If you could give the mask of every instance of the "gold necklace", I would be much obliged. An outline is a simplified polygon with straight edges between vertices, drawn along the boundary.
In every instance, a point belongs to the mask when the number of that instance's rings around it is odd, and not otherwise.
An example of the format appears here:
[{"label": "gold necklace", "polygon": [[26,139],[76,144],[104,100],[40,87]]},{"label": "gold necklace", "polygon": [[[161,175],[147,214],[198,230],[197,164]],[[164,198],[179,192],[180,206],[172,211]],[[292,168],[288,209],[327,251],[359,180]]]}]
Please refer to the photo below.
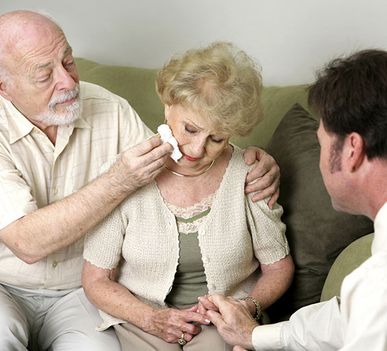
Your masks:
[{"label": "gold necklace", "polygon": [[203,171],[201,173],[189,175],[180,173],[172,170],[167,167],[165,167],[168,171],[174,175],[181,177],[196,177],[201,175],[207,172],[211,169],[215,162],[215,160],[212,160],[211,164]]}]

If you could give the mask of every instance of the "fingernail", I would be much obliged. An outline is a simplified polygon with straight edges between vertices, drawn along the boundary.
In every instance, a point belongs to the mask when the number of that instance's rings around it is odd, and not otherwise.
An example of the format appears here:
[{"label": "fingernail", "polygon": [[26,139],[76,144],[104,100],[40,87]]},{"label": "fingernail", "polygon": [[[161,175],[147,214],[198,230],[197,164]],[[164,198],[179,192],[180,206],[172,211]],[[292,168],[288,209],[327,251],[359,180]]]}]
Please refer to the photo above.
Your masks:
[{"label": "fingernail", "polygon": [[205,320],[205,321],[208,325],[210,322],[210,320],[206,319]]}]

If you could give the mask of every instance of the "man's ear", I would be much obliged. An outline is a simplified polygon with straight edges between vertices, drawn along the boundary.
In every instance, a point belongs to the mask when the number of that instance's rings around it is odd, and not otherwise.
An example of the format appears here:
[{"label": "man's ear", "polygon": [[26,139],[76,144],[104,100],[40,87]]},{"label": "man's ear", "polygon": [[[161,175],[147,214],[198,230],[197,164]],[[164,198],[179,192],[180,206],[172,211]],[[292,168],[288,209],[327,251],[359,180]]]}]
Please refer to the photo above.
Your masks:
[{"label": "man's ear", "polygon": [[347,136],[345,146],[346,144],[345,151],[345,161],[349,170],[352,172],[356,171],[362,164],[366,157],[365,148],[365,142],[363,138],[360,134],[353,132]]},{"label": "man's ear", "polygon": [[0,95],[6,99],[10,101],[12,101],[12,99],[10,95],[8,94],[7,89],[7,84],[4,80],[0,78]]}]

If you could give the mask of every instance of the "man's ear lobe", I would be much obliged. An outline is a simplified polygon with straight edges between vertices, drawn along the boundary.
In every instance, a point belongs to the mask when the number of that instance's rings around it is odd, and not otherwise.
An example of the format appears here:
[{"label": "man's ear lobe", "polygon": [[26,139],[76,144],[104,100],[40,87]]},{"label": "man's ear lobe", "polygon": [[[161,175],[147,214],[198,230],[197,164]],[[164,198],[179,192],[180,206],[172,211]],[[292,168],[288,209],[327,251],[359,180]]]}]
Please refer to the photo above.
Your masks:
[{"label": "man's ear lobe", "polygon": [[1,96],[10,101],[12,101],[12,100],[11,96],[7,93],[7,85],[4,81],[0,80],[0,96]]},{"label": "man's ear lobe", "polygon": [[363,162],[366,157],[365,148],[365,142],[363,138],[360,134],[354,132],[347,136],[347,141],[346,160],[351,172],[358,170],[357,169],[361,166]]}]

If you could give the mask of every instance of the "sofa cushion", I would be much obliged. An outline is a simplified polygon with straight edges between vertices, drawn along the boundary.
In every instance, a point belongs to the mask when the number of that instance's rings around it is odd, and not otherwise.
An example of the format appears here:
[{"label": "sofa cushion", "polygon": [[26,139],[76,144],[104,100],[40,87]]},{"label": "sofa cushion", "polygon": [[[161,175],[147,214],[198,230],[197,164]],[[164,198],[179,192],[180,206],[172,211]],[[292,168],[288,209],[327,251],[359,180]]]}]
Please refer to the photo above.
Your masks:
[{"label": "sofa cushion", "polygon": [[251,145],[256,145],[265,148],[269,142],[281,119],[296,101],[301,104],[306,104],[307,94],[306,90],[307,86],[305,85],[291,85],[287,86],[272,86],[264,87],[262,93],[262,101],[264,109],[264,119],[254,128],[253,132],[246,136],[242,137],[237,137],[232,140],[241,147],[245,147]]},{"label": "sofa cushion", "polygon": [[279,202],[284,208],[284,214],[282,218],[287,227],[287,236],[296,268],[293,282],[291,287],[285,295],[269,309],[269,315],[273,321],[287,319],[291,313],[303,306],[319,301],[323,285],[330,268],[338,254],[349,244],[364,234],[372,232],[372,222],[364,216],[354,216],[337,212],[332,208],[330,199],[325,189],[319,169],[319,154],[320,150],[316,135],[318,123],[301,105],[295,104],[286,114],[278,126],[266,150],[277,160],[281,170],[281,190]]},{"label": "sofa cushion", "polygon": [[321,301],[325,301],[328,300],[334,296],[340,296],[341,283],[345,277],[358,267],[371,256],[371,246],[374,235],[373,232],[360,238],[353,242],[341,252],[332,265],[324,284],[321,296]]}]

